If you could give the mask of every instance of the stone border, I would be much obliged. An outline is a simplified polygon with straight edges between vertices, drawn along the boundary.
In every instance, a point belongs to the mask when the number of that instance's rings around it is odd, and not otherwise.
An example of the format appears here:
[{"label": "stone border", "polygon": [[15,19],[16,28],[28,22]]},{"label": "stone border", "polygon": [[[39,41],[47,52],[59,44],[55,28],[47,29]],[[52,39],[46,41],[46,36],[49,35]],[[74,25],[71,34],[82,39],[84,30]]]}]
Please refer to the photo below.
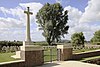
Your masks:
[{"label": "stone border", "polygon": [[18,60],[14,61],[4,62],[0,63],[0,67],[25,67],[25,60]]},{"label": "stone border", "polygon": [[43,47],[42,46],[30,45],[24,45],[26,46],[21,46],[21,50],[24,51],[34,51],[39,50],[43,50]]},{"label": "stone border", "polygon": [[61,49],[72,48],[71,46],[63,45],[57,45],[57,49]]},{"label": "stone border", "polygon": [[25,60],[15,60],[17,61],[13,61],[5,62],[1,62],[0,65],[8,64],[20,62],[25,62]]}]

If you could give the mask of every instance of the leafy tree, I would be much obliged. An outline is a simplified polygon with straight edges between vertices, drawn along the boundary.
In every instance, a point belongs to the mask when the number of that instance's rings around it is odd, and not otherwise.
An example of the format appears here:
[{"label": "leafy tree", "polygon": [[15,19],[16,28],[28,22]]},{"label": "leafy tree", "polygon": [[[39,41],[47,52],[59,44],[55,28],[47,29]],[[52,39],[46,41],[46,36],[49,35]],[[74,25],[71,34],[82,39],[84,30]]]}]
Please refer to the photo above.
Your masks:
[{"label": "leafy tree", "polygon": [[49,45],[50,45],[54,42],[59,42],[61,40],[61,36],[65,37],[64,36],[65,33],[66,35],[68,32],[67,33],[69,26],[65,24],[67,24],[68,16],[68,12],[66,9],[66,12],[65,10],[63,14],[63,8],[59,3],[51,4],[48,3],[44,5],[39,11],[36,16],[37,20],[37,22],[39,25],[39,27],[41,27],[43,31],[42,35],[44,36]]},{"label": "leafy tree", "polygon": [[72,45],[76,47],[77,46],[83,46],[84,48],[84,44],[85,38],[82,32],[78,33],[74,33],[71,37],[71,41]]},{"label": "leafy tree", "polygon": [[100,30],[99,30],[95,32],[93,38],[91,40],[92,43],[96,44],[100,44]]}]

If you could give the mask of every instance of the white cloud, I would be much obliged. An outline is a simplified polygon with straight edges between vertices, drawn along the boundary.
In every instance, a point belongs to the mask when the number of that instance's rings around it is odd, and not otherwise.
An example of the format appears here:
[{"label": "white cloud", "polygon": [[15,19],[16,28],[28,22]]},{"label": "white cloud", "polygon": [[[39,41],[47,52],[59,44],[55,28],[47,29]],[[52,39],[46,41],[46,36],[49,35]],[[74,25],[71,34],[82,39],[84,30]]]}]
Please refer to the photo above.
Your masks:
[{"label": "white cloud", "polygon": [[32,18],[33,16],[35,18],[36,15],[39,10],[43,5],[40,3],[21,3],[19,4],[23,9],[27,9],[27,7],[30,7],[30,11],[33,12]]},{"label": "white cloud", "polygon": [[78,25],[79,21],[80,17],[81,19],[82,14],[83,13],[76,8],[69,6],[68,6],[64,8],[64,10],[68,10],[68,15],[69,21],[68,19],[68,24],[70,27],[74,27],[74,26]]},{"label": "white cloud", "polygon": [[[36,15],[40,8],[42,8],[43,5],[41,3],[37,3],[33,2],[34,3],[21,3],[19,4],[20,6],[21,7],[26,10],[27,10],[27,7],[30,7],[30,11],[33,12],[33,15],[31,15],[31,23],[35,22],[36,21]],[[25,21],[25,18],[24,19]],[[37,23],[35,23],[35,24],[36,24]]]},{"label": "white cloud", "polygon": [[57,3],[62,3],[62,0],[56,0]]},{"label": "white cloud", "polygon": [[64,8],[64,10],[68,10],[68,15],[69,21],[68,19],[69,31],[68,29],[69,34],[66,35],[66,39],[70,39],[72,34],[81,30],[78,30],[79,28],[78,29],[79,25],[78,27],[79,23],[79,19],[81,18],[82,14],[82,12],[76,8],[74,7],[68,6]]},{"label": "white cloud", "polygon": [[85,11],[82,16],[80,20],[80,23],[84,22],[83,23],[91,22],[89,23],[94,22],[100,22],[100,0],[89,0],[88,3],[88,5],[85,9]]},{"label": "white cloud", "polygon": [[43,6],[42,4],[33,2],[34,3],[20,3],[17,7],[8,9],[9,8],[1,7],[0,8],[0,12],[2,12],[5,16],[4,17],[0,17],[0,32],[1,32],[0,36],[0,40],[25,40],[25,33],[26,19],[26,15],[24,14],[24,10],[26,10],[26,7],[30,7],[30,11],[34,12],[33,13],[33,15],[31,17],[31,25],[33,25],[34,26],[35,24],[35,27],[31,27],[34,29],[30,29],[34,31],[31,31],[35,33],[30,35],[35,38],[33,38],[35,42],[36,40],[36,38],[42,39],[41,36],[36,35],[40,33],[41,32],[36,32],[37,30],[36,31],[37,27],[36,29],[36,23],[34,23],[35,21],[35,17],[40,8]]},{"label": "white cloud", "polygon": [[24,16],[25,16],[23,12],[23,9],[22,8],[18,6],[19,7],[14,8],[10,8],[10,9],[4,7],[0,7],[0,11],[1,11],[6,15],[4,16],[8,16],[8,14],[9,14],[13,16],[20,17],[19,19]]},{"label": "white cloud", "polygon": [[82,13],[81,11],[76,8],[69,6],[65,7],[64,10],[68,10],[69,11],[68,15],[69,17],[68,24],[70,27],[68,31],[69,31],[69,33],[66,37],[66,38],[70,38],[73,33],[78,32],[83,32],[86,38],[86,40],[90,40],[91,38],[92,36],[93,38],[93,33],[98,30],[100,29],[100,24],[97,23],[100,22],[100,9],[99,4],[100,4],[99,0],[91,0],[88,2],[88,6],[85,8],[85,12]]},{"label": "white cloud", "polygon": [[6,18],[0,17],[0,28],[20,28],[24,27],[20,20],[19,20],[12,18]]},{"label": "white cloud", "polygon": [[0,29],[0,40],[24,40],[25,39],[24,35],[25,37],[25,32],[24,34],[25,30],[19,29],[11,29],[5,28],[7,29]]}]

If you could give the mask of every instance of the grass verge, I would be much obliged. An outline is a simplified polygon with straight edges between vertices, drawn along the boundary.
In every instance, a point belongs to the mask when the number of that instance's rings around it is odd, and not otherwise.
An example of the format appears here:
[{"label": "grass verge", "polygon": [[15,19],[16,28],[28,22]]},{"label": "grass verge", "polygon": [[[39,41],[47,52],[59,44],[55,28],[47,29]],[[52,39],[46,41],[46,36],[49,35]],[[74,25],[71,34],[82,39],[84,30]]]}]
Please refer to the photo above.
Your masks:
[{"label": "grass verge", "polygon": [[13,53],[9,52],[10,53],[0,53],[0,64],[1,62],[5,62],[17,60],[19,59],[15,59],[10,56],[15,55],[14,51]]},{"label": "grass verge", "polygon": [[94,57],[83,58],[83,59],[79,61],[86,61],[96,59],[100,58],[100,56],[94,56]]}]

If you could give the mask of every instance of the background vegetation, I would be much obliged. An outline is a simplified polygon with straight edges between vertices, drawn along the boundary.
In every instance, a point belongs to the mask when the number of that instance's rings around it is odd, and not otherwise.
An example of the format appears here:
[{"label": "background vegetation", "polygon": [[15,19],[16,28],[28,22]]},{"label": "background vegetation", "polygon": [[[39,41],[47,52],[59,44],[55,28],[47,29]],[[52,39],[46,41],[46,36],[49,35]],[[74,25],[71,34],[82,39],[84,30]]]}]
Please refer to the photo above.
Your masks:
[{"label": "background vegetation", "polygon": [[66,9],[66,12],[65,10],[63,14],[63,8],[59,3],[51,4],[48,3],[44,5],[39,11],[36,16],[37,20],[37,22],[39,25],[39,26],[43,31],[42,35],[44,36],[46,40],[49,45],[52,45],[52,43],[59,42],[61,40],[61,36],[65,37],[64,36],[64,34],[65,34],[69,33],[67,32],[69,27],[67,24],[68,16],[68,12]]},{"label": "background vegetation", "polygon": [[91,43],[94,44],[100,45],[100,30],[99,30],[95,32],[93,38],[91,39]]}]

